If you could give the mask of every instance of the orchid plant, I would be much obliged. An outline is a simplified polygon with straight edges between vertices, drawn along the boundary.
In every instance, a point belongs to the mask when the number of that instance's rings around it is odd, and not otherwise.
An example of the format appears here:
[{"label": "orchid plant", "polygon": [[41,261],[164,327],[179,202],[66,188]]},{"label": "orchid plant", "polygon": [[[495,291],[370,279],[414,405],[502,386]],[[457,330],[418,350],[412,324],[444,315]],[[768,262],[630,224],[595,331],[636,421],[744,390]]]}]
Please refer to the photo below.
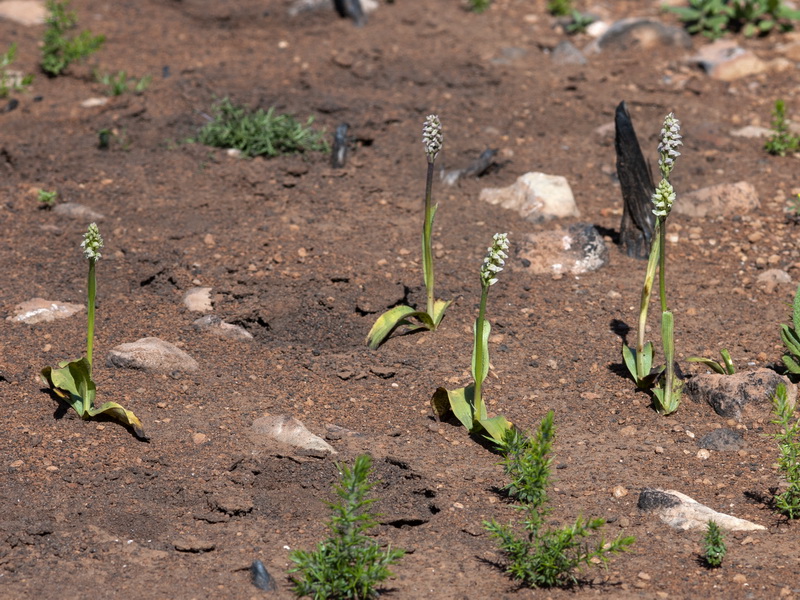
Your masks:
[{"label": "orchid plant", "polygon": [[[671,112],[665,119],[658,148],[660,155],[658,162],[662,177],[652,197],[656,219],[654,230],[654,242],[650,251],[641,298],[637,335],[637,345],[635,350],[623,344],[622,351],[624,362],[639,388],[647,389],[659,382],[653,391],[656,410],[662,414],[670,414],[677,409],[680,401],[681,383],[675,373],[674,320],[672,312],[668,310],[666,295],[666,221],[671,211],[676,195],[669,179],[675,160],[681,154],[676,150],[682,143],[679,122]],[[644,341],[648,310],[657,267],[659,274],[659,296],[662,313],[661,326],[665,365],[653,370],[653,343]]]},{"label": "orchid plant", "polygon": [[406,326],[409,331],[424,329],[435,331],[452,301],[436,300],[434,290],[434,276],[433,255],[431,242],[433,223],[438,204],[432,204],[432,189],[435,161],[443,146],[442,124],[436,115],[429,115],[423,126],[423,142],[427,159],[427,170],[422,241],[422,256],[423,278],[427,297],[426,310],[422,311],[406,305],[395,306],[384,313],[376,320],[369,333],[366,341],[370,348],[375,349],[399,326]]},{"label": "orchid plant", "polygon": [[98,407],[93,406],[97,388],[92,378],[93,345],[95,322],[96,277],[95,273],[96,263],[101,257],[100,250],[103,246],[103,241],[96,223],[91,223],[88,228],[81,245],[89,265],[87,287],[88,300],[87,337],[87,345],[86,356],[74,361],[61,361],[57,370],[48,366],[41,370],[41,378],[57,396],[69,404],[83,420],[101,415],[105,415],[131,427],[139,439],[148,439],[140,421],[133,413],[114,402],[107,402]]},{"label": "orchid plant", "polygon": [[489,366],[488,340],[491,328],[489,321],[485,317],[489,288],[498,281],[497,275],[502,271],[509,247],[507,233],[498,233],[493,236],[493,243],[488,252],[480,271],[481,286],[482,290],[478,316],[474,325],[474,337],[471,372],[473,383],[463,388],[451,391],[442,387],[438,388],[431,399],[431,403],[434,413],[439,420],[452,413],[465,426],[471,435],[485,431],[498,445],[502,445],[506,432],[512,429],[512,424],[502,415],[489,418],[482,394],[482,385],[488,374]]}]

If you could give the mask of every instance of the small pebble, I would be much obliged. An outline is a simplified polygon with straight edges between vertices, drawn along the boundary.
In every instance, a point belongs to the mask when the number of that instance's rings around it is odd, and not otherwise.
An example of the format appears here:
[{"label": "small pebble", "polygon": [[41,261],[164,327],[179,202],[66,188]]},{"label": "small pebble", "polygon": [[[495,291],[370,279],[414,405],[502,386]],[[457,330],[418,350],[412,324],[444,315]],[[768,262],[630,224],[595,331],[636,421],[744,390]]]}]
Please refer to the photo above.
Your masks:
[{"label": "small pebble", "polygon": [[206,434],[197,432],[199,433],[193,433],[192,439],[195,445],[200,445],[207,441],[208,437]]},{"label": "small pebble", "polygon": [[734,574],[733,581],[736,583],[742,584],[747,583],[747,579],[745,575],[740,573],[735,575]]},{"label": "small pebble", "polygon": [[701,459],[702,460],[706,460],[710,457],[710,453],[708,449],[702,449],[697,452],[697,458]]},{"label": "small pebble", "polygon": [[618,485],[613,488],[612,493],[615,498],[621,498],[627,496],[629,492],[628,491],[625,487],[621,485]]}]

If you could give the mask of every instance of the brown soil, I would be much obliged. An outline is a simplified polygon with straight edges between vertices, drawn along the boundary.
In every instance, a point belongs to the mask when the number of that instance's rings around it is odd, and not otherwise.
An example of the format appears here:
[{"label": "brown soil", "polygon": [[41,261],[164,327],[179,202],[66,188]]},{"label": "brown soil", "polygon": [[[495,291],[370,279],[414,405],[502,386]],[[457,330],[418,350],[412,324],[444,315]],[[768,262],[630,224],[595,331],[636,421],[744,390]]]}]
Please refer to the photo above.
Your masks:
[{"label": "brown soil", "polygon": [[[325,9],[290,18],[287,1],[74,1],[80,23],[108,38],[100,53],[55,80],[38,74],[31,93],[17,94],[19,108],[0,116],[1,303],[6,314],[31,296],[85,303],[85,273],[78,246],[86,225],[37,208],[36,189],[52,189],[107,216],[100,225],[107,244],[100,264],[95,378],[100,399],[121,402],[140,416],[152,441],[143,444],[115,422],[82,421],[52,400],[37,378],[41,367],[81,355],[86,323],[82,315],[36,327],[1,320],[0,405],[0,596],[4,598],[267,598],[250,583],[249,564],[260,558],[279,583],[273,597],[290,598],[289,549],[310,548],[322,538],[338,462],[368,451],[375,459],[377,539],[408,550],[385,587],[387,598],[774,598],[797,594],[799,531],[762,501],[780,481],[768,412],[743,422],[746,450],[698,459],[696,439],[727,421],[688,399],[674,416],[660,417],[620,370],[620,339],[611,322],[635,323],[644,264],[612,248],[609,267],[582,277],[533,276],[514,259],[489,296],[492,372],[484,388],[491,408],[529,430],[554,409],[558,433],[554,451],[553,523],[567,524],[580,514],[607,518],[606,536],[634,535],[637,544],[603,571],[585,571],[580,588],[542,592],[517,588],[501,569],[502,557],[480,523],[487,519],[512,520],[517,514],[497,490],[506,483],[497,456],[469,439],[462,428],[433,421],[428,402],[436,386],[468,383],[472,327],[479,295],[478,267],[493,232],[509,231],[511,240],[547,228],[478,201],[480,188],[508,185],[528,170],[567,176],[584,217],[614,235],[622,212],[612,139],[594,133],[626,99],[646,154],[653,161],[661,119],[671,110],[681,118],[686,145],[672,179],[678,193],[721,182],[751,181],[763,200],[759,212],[735,219],[670,218],[669,285],[679,357],[715,355],[726,346],[741,370],[774,365],[782,354],[777,324],[787,321],[793,285],[767,293],[754,284],[759,271],[774,266],[798,275],[797,227],[785,219],[785,201],[795,185],[793,159],[768,157],[760,141],[729,136],[731,128],[766,123],[776,97],[797,111],[795,70],[720,83],[682,63],[684,51],[633,49],[590,57],[586,67],[554,66],[546,52],[563,38],[541,1],[499,0],[483,15],[468,13],[460,0],[432,3],[416,0],[383,4],[361,30]],[[499,148],[499,169],[449,188],[436,184],[437,297],[456,299],[438,332],[394,337],[377,351],[368,351],[363,339],[378,314],[404,298],[422,303],[419,241],[425,162],[419,137],[424,116],[433,112],[445,123],[445,166],[464,167],[487,147]],[[228,96],[242,104],[313,116],[329,133],[346,121],[355,140],[346,169],[333,170],[325,154],[246,160],[190,143],[215,99]],[[721,570],[699,565],[700,532],[679,533],[636,509],[638,492],[647,486],[681,490],[710,507],[767,525],[767,533],[728,535],[729,553]],[[252,421],[266,413],[294,415],[321,436],[334,424],[359,435],[328,435],[339,456],[322,460],[254,445],[248,433]],[[105,367],[104,356],[113,346],[149,335],[178,344],[201,363],[198,374],[162,376]],[[181,297],[196,284],[213,287],[214,313],[253,332],[250,344],[221,339],[195,331]],[[97,108],[81,108],[81,101],[104,93],[91,68],[155,78],[144,95],[122,95]],[[42,29],[0,22],[0,39],[19,43],[17,68],[36,71]],[[604,2],[609,17],[650,16],[674,23],[654,2]],[[740,42],[767,60],[775,56],[776,36]],[[120,136],[107,152],[97,149],[97,132],[108,127]],[[688,374],[702,370],[682,361]],[[630,492],[616,499],[615,485]]]}]

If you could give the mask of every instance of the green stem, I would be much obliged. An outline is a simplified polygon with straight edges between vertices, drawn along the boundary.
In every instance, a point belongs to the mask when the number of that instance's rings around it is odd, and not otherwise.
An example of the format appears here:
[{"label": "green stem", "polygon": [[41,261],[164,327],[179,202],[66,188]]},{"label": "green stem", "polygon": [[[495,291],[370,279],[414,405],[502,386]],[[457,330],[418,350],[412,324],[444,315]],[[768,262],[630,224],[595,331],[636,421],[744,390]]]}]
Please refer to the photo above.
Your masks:
[{"label": "green stem", "polygon": [[665,249],[666,217],[660,217],[657,218],[660,225],[659,230],[658,242],[659,248],[659,293],[662,313],[663,312],[667,311],[666,291],[665,280],[665,266],[666,262],[665,257],[666,256]]},{"label": "green stem", "polygon": [[657,219],[654,232],[654,240],[651,246],[641,298],[637,335],[636,361],[637,379],[641,380],[650,374],[644,372],[644,358],[645,330],[650,299],[655,276],[656,267],[658,263],[660,252],[660,247],[661,219]]},{"label": "green stem", "polygon": [[[95,309],[96,287],[95,266],[96,258],[89,258],[89,266],[87,286],[88,303],[87,312],[88,316],[87,321],[87,359],[89,366],[89,375],[90,381],[92,374],[93,343],[95,324]],[[83,398],[84,406],[84,413],[87,414],[92,409],[91,402],[88,396]]]},{"label": "green stem", "polygon": [[[434,170],[434,165],[433,161],[428,161],[425,198],[425,210],[422,239],[423,271],[424,283],[426,288],[427,298],[427,312],[433,320],[435,303],[434,288],[434,277],[433,258],[431,245],[432,229],[437,206],[432,204],[432,189]],[[436,325],[434,322],[434,329]]]},{"label": "green stem", "polygon": [[488,357],[488,348],[483,348],[483,334],[485,323],[485,316],[489,285],[482,285],[482,290],[478,317],[476,321],[475,329],[474,350],[475,355],[473,376],[474,382],[473,420],[478,420],[483,413],[482,386],[484,366],[484,356]]}]

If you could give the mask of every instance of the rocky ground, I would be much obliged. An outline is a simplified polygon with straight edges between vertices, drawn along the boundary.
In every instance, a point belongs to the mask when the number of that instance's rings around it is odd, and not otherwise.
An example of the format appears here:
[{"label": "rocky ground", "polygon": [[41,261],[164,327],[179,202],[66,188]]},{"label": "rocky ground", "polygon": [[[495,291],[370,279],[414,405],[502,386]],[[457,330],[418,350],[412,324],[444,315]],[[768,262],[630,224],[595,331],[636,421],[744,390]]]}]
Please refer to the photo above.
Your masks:
[{"label": "rocky ground", "polygon": [[[0,50],[17,43],[16,69],[37,75],[29,91],[11,94],[0,117],[0,263],[0,349],[0,598],[291,598],[289,553],[322,540],[338,464],[368,452],[374,459],[375,540],[408,550],[383,590],[388,598],[789,598],[798,596],[800,530],[776,511],[769,500],[782,483],[769,401],[783,349],[780,337],[800,275],[798,224],[786,207],[797,192],[796,158],[771,156],[762,149],[776,99],[784,99],[790,120],[796,113],[800,36],[789,33],[756,38],[726,37],[735,50],[684,33],[678,20],[653,1],[576,2],[609,25],[631,16],[650,24],[568,36],[541,0],[496,0],[485,14],[470,13],[461,0],[380,2],[361,28],[326,4],[255,0],[73,1],[81,26],[107,37],[103,49],[59,78],[47,78],[38,68],[44,26],[7,19],[12,1],[0,2]],[[454,424],[435,422],[428,402],[434,389],[468,384],[472,328],[480,294],[479,265],[495,232],[509,232],[511,257],[489,297],[491,371],[484,388],[490,411],[532,430],[550,409],[556,414],[551,523],[566,526],[579,515],[606,518],[605,536],[634,535],[637,543],[603,570],[585,570],[577,587],[544,591],[521,589],[503,572],[503,558],[481,522],[512,520],[518,515],[499,490],[506,482],[498,458]],[[668,221],[667,276],[680,367],[688,382],[707,371],[685,359],[728,348],[742,377],[767,380],[739,414],[722,415],[687,394],[675,414],[661,417],[623,371],[620,346],[634,339],[645,262],[628,256],[616,246],[623,204],[615,166],[614,113],[625,100],[647,160],[655,166],[661,120],[672,110],[681,121],[684,145],[672,177],[679,203]],[[116,401],[137,414],[150,440],[145,443],[114,421],[82,421],[49,394],[38,375],[43,367],[79,357],[85,348],[85,311],[39,324],[17,319],[30,299],[86,306],[86,265],[78,245],[91,220],[96,220],[106,243],[99,263],[94,375],[100,401]],[[218,99],[313,118],[330,139],[339,124],[349,123],[349,151],[345,168],[333,168],[327,153],[247,159],[192,142]],[[487,173],[434,184],[437,297],[454,300],[438,332],[394,336],[375,352],[365,346],[365,336],[379,314],[396,303],[424,304],[419,245],[426,164],[420,137],[423,120],[433,112],[444,123],[445,149],[436,164],[446,171],[466,168],[487,148],[498,150]],[[701,531],[676,527],[638,506],[643,491],[654,488],[679,492],[714,510],[764,527],[726,533],[729,551],[721,569],[709,570],[699,561]],[[484,200],[531,171],[564,178],[575,202],[564,217],[550,218]],[[542,258],[570,227],[591,232],[606,249],[592,271],[558,270]],[[108,97],[92,72],[153,76],[145,93]],[[314,449],[298,449],[269,438],[271,427],[292,417],[320,439]],[[142,364],[123,346],[147,337],[164,341],[180,362]],[[251,584],[250,564],[260,559],[276,580],[277,590],[266,593]],[[39,189],[59,191],[55,209],[42,210],[36,197]],[[660,348],[655,306],[647,335]],[[97,148],[100,130],[111,131],[109,149]]]}]

